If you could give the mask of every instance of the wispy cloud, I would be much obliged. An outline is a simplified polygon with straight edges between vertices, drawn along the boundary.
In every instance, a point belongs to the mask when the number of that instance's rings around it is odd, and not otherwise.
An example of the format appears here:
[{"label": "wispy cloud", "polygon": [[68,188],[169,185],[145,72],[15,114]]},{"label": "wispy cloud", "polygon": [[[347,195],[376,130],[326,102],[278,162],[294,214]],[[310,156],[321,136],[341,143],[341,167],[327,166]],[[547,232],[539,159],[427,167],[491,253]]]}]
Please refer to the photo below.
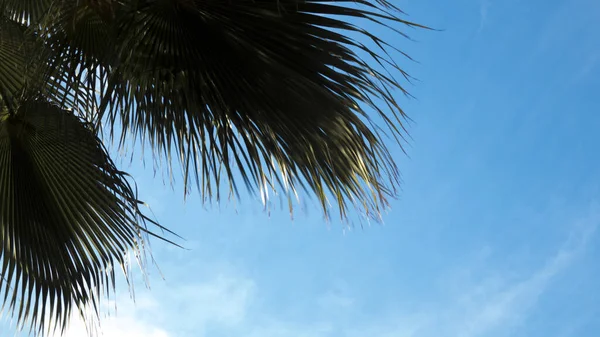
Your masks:
[{"label": "wispy cloud", "polygon": [[480,0],[479,15],[480,20],[479,21],[479,26],[477,30],[477,35],[481,34],[481,33],[484,29],[488,21],[488,17],[489,9],[491,5],[491,0]]},{"label": "wispy cloud", "polygon": [[585,62],[583,62],[578,72],[575,73],[574,77],[570,80],[568,84],[571,85],[580,82],[589,76],[593,74],[597,67],[600,62],[600,49],[587,56]]},{"label": "wispy cloud", "polygon": [[569,267],[585,248],[587,242],[595,230],[597,224],[591,223],[582,230],[577,231],[565,242],[564,246],[541,267],[520,281],[509,283],[502,279],[488,280],[482,288],[476,290],[472,293],[466,295],[463,304],[465,313],[459,323],[452,329],[456,330],[457,336],[468,337],[486,336],[499,330],[505,331],[524,321],[530,313],[542,295],[548,288],[555,277]]},{"label": "wispy cloud", "polygon": [[[103,323],[101,332],[103,336],[120,337],[172,337],[173,335],[155,324],[147,320],[136,315],[134,311],[126,311],[118,316],[103,320]],[[86,326],[79,320],[74,320],[74,321],[63,337],[82,337],[87,335]]]},{"label": "wispy cloud", "polygon": [[517,275],[513,274],[509,275],[497,274],[493,277],[483,278],[473,284],[467,282],[462,292],[458,294],[424,310],[415,316],[420,323],[409,336],[417,337],[450,336],[471,337],[494,336],[507,336],[533,313],[539,300],[552,285],[553,280],[559,275],[564,272],[583,254],[590,239],[594,236],[597,226],[600,221],[600,213],[594,211],[591,215],[572,225],[572,232],[555,254],[547,258],[544,264],[528,273]]},{"label": "wispy cloud", "polygon": [[[499,272],[486,261],[490,255],[490,250],[487,246],[483,252],[476,252],[475,262],[468,273],[461,269],[460,274],[468,274],[478,279],[474,282],[464,281],[461,289],[452,288],[451,294],[435,303],[425,305],[423,309],[411,312],[402,310],[379,321],[364,325],[348,336],[370,335],[380,336],[425,337],[449,336],[470,337],[511,336],[536,311],[538,302],[553,285],[554,280],[569,269],[574,262],[583,255],[590,240],[594,237],[600,218],[599,208],[594,205],[589,215],[581,220],[569,225],[572,230],[561,246],[539,266],[523,273],[509,272]],[[487,277],[476,277],[482,274],[494,276]]]},{"label": "wispy cloud", "polygon": [[528,64],[537,62],[539,58],[546,58],[548,53],[554,53],[560,51],[564,54],[566,49],[573,48],[572,41],[578,41],[578,45],[582,44],[586,38],[582,37],[582,32],[588,31],[594,32],[587,37],[594,43],[596,37],[595,33],[598,21],[600,18],[600,7],[597,1],[593,0],[573,0],[569,1],[562,1],[545,21],[538,30],[538,40],[532,45],[532,49],[528,59]]},{"label": "wispy cloud", "polygon": [[[552,285],[554,279],[569,268],[585,250],[587,243],[594,235],[600,214],[595,214],[574,225],[571,234],[541,266],[521,275],[496,273],[494,277],[481,277],[475,282],[466,282],[460,291],[454,290],[448,297],[415,310],[400,307],[398,311],[376,317],[360,310],[360,302],[343,291],[343,287],[334,287],[313,302],[317,305],[314,310],[339,313],[338,315],[326,314],[314,321],[304,317],[284,318],[263,303],[261,296],[268,295],[268,289],[260,288],[253,279],[233,272],[224,273],[216,272],[214,276],[208,279],[176,286],[164,283],[149,291],[138,292],[135,306],[126,299],[119,299],[118,313],[102,321],[103,336],[120,337],[166,337],[240,335],[255,337],[323,337],[337,336],[420,337],[448,336],[471,337],[510,335],[512,329],[518,328],[534,311],[539,300]],[[64,337],[79,337],[85,335],[85,326],[76,319]],[[480,269],[490,254],[487,248],[485,254],[477,253],[477,262],[473,268]],[[472,275],[483,274],[490,275],[489,270],[473,270]]]},{"label": "wispy cloud", "polygon": [[[212,279],[197,283],[180,286],[171,286],[167,284],[163,284],[150,291],[146,289],[137,293],[135,303],[128,297],[117,297],[117,310],[101,320],[102,324],[99,329],[100,335],[108,337],[145,337],[204,336],[209,326],[215,326],[222,329],[238,326],[245,318],[254,290],[254,285],[252,281],[246,278],[229,275],[218,275]],[[74,317],[71,325],[66,333],[61,337],[82,337],[87,335],[86,326],[79,317]],[[105,306],[109,311],[115,303],[111,302]]]}]

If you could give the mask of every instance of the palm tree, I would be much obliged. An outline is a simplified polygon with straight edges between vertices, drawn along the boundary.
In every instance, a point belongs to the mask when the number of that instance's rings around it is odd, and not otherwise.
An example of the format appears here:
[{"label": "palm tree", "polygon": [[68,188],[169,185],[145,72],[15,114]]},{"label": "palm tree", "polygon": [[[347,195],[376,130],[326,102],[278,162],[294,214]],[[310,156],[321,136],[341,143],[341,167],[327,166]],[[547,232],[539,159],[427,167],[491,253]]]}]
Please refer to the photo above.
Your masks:
[{"label": "palm tree", "polygon": [[334,200],[343,219],[352,205],[360,208],[370,217],[377,218],[398,185],[398,170],[381,137],[403,138],[405,115],[393,96],[398,92],[406,93],[396,77],[410,79],[394,61],[395,46],[366,29],[365,23],[385,26],[400,35],[399,26],[423,27],[401,19],[401,12],[386,0],[0,0],[0,292],[4,309],[15,317],[18,327],[43,334],[55,329],[64,330],[72,311],[93,307],[115,287],[115,267],[125,267],[130,250],[143,257],[146,239],[164,228],[143,213],[131,179],[114,164],[102,142],[107,139],[118,139],[120,146],[138,140],[151,150],[158,163],[166,163],[167,170],[181,166],[185,189],[195,184],[203,198],[220,198],[219,187],[226,186],[236,195],[240,180],[248,190],[264,195],[274,189],[291,202],[298,188],[316,195],[326,216],[331,215],[328,200]]}]

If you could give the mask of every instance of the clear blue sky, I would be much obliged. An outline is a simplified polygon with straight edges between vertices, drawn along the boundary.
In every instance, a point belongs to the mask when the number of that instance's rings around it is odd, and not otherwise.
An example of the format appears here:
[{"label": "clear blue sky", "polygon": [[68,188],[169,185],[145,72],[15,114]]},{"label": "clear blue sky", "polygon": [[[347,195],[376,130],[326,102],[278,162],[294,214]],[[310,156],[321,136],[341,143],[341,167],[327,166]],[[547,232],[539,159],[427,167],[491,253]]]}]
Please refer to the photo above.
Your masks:
[{"label": "clear blue sky", "polygon": [[[187,252],[153,240],[154,256],[167,280],[163,281],[154,268],[150,268],[150,292],[138,283],[135,306],[127,297],[127,287],[118,287],[117,314],[104,321],[105,336],[158,337],[347,337],[538,337],[597,336],[600,329],[600,242],[596,228],[600,220],[600,112],[600,3],[596,0],[480,0],[430,1],[402,1],[398,4],[414,20],[446,31],[409,33],[419,42],[396,41],[421,64],[403,63],[420,81],[409,89],[418,99],[401,101],[415,122],[410,128],[412,138],[407,157],[396,151],[404,182],[400,199],[392,203],[392,210],[384,216],[385,224],[347,230],[339,223],[324,224],[315,203],[291,221],[285,209],[264,213],[259,202],[245,197],[237,203],[203,208],[195,193],[183,204],[181,189],[171,190],[136,163],[130,168],[139,185],[141,195],[150,205],[161,222],[186,237]],[[78,337],[82,326],[76,321],[67,337]]]}]

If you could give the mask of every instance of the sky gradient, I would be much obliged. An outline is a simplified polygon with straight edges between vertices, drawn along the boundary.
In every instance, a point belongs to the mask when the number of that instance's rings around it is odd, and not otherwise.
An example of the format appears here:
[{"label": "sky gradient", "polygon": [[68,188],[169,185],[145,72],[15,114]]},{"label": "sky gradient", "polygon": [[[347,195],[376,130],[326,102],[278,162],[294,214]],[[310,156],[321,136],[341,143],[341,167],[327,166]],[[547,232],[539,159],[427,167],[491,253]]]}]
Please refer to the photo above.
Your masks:
[{"label": "sky gradient", "polygon": [[[410,19],[444,31],[408,31],[416,41],[394,41],[420,63],[399,60],[418,81],[408,89],[417,98],[400,100],[414,122],[408,127],[412,138],[406,149],[409,157],[394,149],[403,177],[402,193],[384,216],[384,223],[348,228],[338,222],[324,223],[317,204],[303,196],[307,206],[291,219],[285,208],[264,212],[258,200],[245,197],[233,203],[202,207],[197,194],[191,193],[184,205],[180,183],[173,191],[138,162],[124,166],[137,180],[141,198],[147,202],[160,222],[185,237],[183,250],[152,240],[153,254],[166,280],[162,279],[155,267],[149,267],[150,291],[137,281],[135,305],[128,297],[127,286],[119,285],[116,296],[117,312],[103,320],[104,335],[115,337],[360,337],[539,337],[596,336],[600,328],[600,244],[596,227],[600,220],[600,157],[597,148],[600,143],[600,38],[600,3],[596,0],[480,0],[430,1],[401,1],[397,4],[410,15]],[[82,337],[83,325],[76,319],[65,337]],[[14,336],[5,319],[0,326],[0,336]]]}]

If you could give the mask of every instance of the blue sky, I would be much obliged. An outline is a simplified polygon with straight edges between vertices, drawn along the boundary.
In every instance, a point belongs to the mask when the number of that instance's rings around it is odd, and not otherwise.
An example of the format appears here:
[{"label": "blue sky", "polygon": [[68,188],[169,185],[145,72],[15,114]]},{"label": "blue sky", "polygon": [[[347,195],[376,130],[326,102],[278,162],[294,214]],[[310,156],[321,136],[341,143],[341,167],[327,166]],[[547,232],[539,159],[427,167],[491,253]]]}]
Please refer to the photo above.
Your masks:
[{"label": "blue sky", "polygon": [[[403,190],[381,225],[347,228],[338,222],[324,223],[316,204],[308,201],[292,222],[286,209],[264,212],[258,200],[246,197],[236,203],[202,207],[198,195],[192,194],[184,205],[181,189],[170,190],[136,161],[129,169],[138,182],[141,197],[149,203],[160,222],[186,238],[184,251],[153,240],[153,253],[165,277],[164,281],[154,267],[149,269],[151,290],[136,284],[136,304],[129,300],[126,286],[117,288],[117,311],[103,321],[105,336],[192,337],[244,336],[249,337],[455,337],[539,337],[596,336],[600,328],[600,245],[597,229],[600,218],[600,157],[596,148],[600,142],[600,100],[596,99],[600,85],[600,4],[595,0],[461,0],[453,1],[402,1],[398,4],[413,20],[445,30],[441,32],[414,31],[409,34],[419,42],[397,41],[419,64],[402,61],[419,82],[409,89],[418,99],[401,101],[413,120],[408,157],[395,150],[403,175]],[[66,337],[80,337],[84,327],[76,319]]]}]

